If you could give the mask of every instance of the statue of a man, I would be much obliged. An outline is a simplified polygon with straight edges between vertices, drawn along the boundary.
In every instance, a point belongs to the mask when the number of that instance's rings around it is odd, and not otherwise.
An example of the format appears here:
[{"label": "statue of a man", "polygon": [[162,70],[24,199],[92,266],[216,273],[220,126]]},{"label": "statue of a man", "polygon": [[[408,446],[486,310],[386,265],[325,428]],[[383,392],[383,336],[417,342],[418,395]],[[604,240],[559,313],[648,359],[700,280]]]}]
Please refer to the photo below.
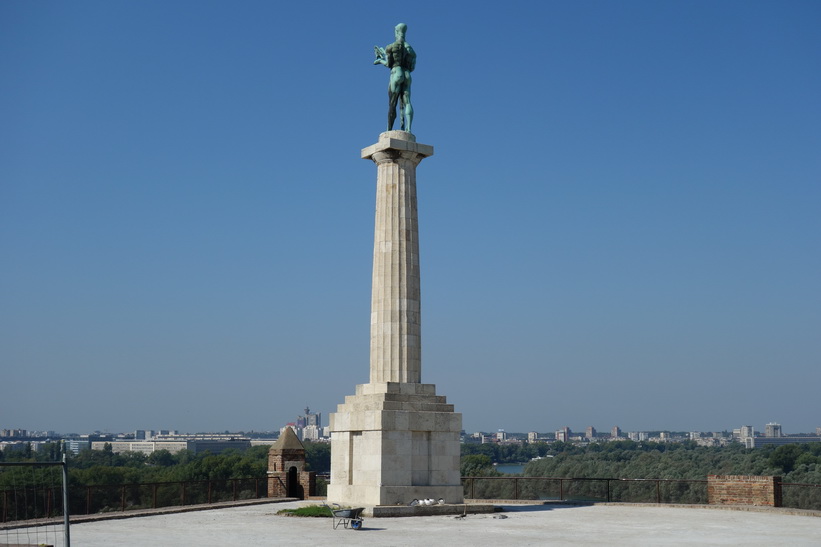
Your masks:
[{"label": "statue of a man", "polygon": [[416,54],[410,45],[405,40],[407,25],[402,23],[395,26],[395,42],[383,48],[375,46],[376,59],[373,64],[382,64],[390,68],[389,95],[388,130],[392,130],[396,117],[396,107],[398,102],[400,106],[400,115],[401,129],[410,133],[413,116],[413,109],[411,103],[411,72],[415,69]]}]

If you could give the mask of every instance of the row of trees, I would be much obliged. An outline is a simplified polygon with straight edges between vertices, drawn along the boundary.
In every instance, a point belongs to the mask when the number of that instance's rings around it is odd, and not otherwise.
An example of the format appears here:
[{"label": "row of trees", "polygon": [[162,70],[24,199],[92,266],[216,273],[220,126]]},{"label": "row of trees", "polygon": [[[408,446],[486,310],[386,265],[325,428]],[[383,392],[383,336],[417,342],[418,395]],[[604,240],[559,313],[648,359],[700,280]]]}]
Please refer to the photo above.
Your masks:
[{"label": "row of trees", "polygon": [[[703,479],[709,474],[766,475],[781,475],[784,482],[821,484],[821,443],[797,444],[750,449],[736,443],[725,447],[701,447],[692,442],[676,443],[635,442],[626,440],[580,446],[569,443],[535,443],[519,445],[489,444],[462,444],[462,476],[501,476],[493,467],[493,463],[512,463],[527,462],[523,476],[553,477],[659,479]],[[266,476],[268,446],[252,447],[244,452],[228,451],[218,455],[207,453],[197,454],[184,450],[174,454],[161,450],[149,455],[138,453],[114,453],[109,445],[102,451],[85,450],[69,457],[70,483],[76,486],[235,479]],[[60,461],[60,446],[55,443],[36,452],[7,450],[0,452],[0,461]],[[323,473],[330,472],[330,444],[305,442],[308,469]],[[0,489],[6,488],[11,473],[0,470]],[[36,471],[26,475],[36,478]]]},{"label": "row of trees", "polygon": [[[701,447],[692,442],[678,443],[663,443],[618,441],[580,446],[567,443],[537,444],[519,447],[507,445],[465,445],[461,471],[463,476],[486,478],[466,482],[466,494],[484,498],[507,498],[514,494],[513,482],[492,479],[503,475],[495,470],[493,463],[511,463],[516,456],[538,453],[538,459],[526,463],[522,477],[575,478],[579,481],[559,481],[543,479],[521,479],[516,486],[518,496],[527,499],[570,497],[601,499],[608,497],[622,501],[653,501],[658,498],[683,503],[705,503],[706,489],[703,483],[686,481],[704,481],[709,474],[782,476],[782,483],[821,484],[821,443],[797,444],[750,449],[736,443],[725,447]],[[785,486],[783,492],[785,505],[795,507],[821,508],[821,488]],[[669,482],[655,484],[589,479],[662,479]]]},{"label": "row of trees", "polygon": [[709,474],[780,475],[785,482],[807,482],[821,484],[821,443],[795,444],[748,449],[737,443],[722,447],[702,447],[691,441],[679,443],[636,442],[626,440],[601,443],[594,443],[584,446],[560,442],[548,444],[538,443],[519,445],[488,444],[462,445],[462,476],[478,474],[494,475],[493,463],[526,463],[524,476],[610,478],[703,479]]},{"label": "row of trees", "polygon": [[[580,446],[564,443],[522,445],[462,445],[461,472],[467,497],[498,499],[610,499],[614,501],[706,503],[705,477],[709,474],[780,475],[784,483],[821,485],[821,443],[747,449],[739,445],[717,448],[700,447],[692,443],[670,444],[623,441]],[[150,455],[135,453],[114,454],[109,445],[102,451],[87,450],[69,458],[70,504],[72,514],[78,514],[239,499],[265,495],[268,446],[260,446],[241,452],[230,451],[220,454],[158,451]],[[59,467],[6,467],[0,466],[0,489],[3,493],[3,512],[10,521],[52,514],[61,506]],[[796,486],[784,485],[785,506],[821,509],[821,488]],[[7,451],[0,454],[5,461],[53,462],[61,459],[58,444],[37,451]],[[305,443],[308,469],[327,473],[330,468],[330,445],[323,443]],[[523,474],[516,479],[498,472],[493,463],[519,462],[529,455],[535,459],[527,463]],[[324,481],[318,481],[319,495],[324,493]],[[634,482],[619,479],[643,479]]]},{"label": "row of trees", "polygon": [[[148,455],[140,453],[114,453],[109,444],[102,450],[83,450],[77,455],[69,454],[68,461],[70,486],[114,485],[190,481],[222,480],[266,477],[268,446],[254,446],[243,452],[229,450],[220,454],[203,453],[198,454],[185,450],[173,454],[165,450],[160,450]],[[52,462],[61,460],[60,444],[55,443],[46,445],[38,451],[6,449],[0,453],[0,461]],[[0,468],[0,490],[41,482],[44,477],[51,477],[51,471],[44,468],[29,469],[22,473],[18,468]],[[330,444],[305,442],[307,468],[322,473],[330,471]]]}]

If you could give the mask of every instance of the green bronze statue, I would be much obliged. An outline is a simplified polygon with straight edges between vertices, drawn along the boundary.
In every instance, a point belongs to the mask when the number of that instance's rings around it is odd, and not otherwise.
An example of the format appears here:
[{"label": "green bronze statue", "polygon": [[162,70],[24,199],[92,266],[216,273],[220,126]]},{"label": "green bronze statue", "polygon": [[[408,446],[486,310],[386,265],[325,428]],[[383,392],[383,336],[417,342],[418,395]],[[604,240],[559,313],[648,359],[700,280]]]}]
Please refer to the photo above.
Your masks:
[{"label": "green bronze statue", "polygon": [[402,130],[410,133],[413,116],[413,109],[411,103],[411,72],[415,69],[416,54],[410,45],[404,40],[408,25],[401,23],[395,26],[395,41],[384,48],[375,45],[376,59],[373,64],[382,64],[390,68],[389,94],[388,131],[392,130],[396,117],[396,108],[398,102],[400,107],[400,121]]}]

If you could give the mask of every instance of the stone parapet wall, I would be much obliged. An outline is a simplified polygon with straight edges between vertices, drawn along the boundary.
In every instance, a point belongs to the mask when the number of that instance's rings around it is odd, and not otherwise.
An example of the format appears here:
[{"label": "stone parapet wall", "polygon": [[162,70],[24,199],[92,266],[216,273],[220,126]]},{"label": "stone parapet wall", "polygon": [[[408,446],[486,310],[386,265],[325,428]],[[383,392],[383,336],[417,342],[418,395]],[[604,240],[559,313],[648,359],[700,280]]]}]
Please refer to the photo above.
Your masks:
[{"label": "stone parapet wall", "polygon": [[708,504],[721,505],[745,505],[758,506],[781,507],[782,503],[781,476],[752,476],[730,475],[708,475]]}]

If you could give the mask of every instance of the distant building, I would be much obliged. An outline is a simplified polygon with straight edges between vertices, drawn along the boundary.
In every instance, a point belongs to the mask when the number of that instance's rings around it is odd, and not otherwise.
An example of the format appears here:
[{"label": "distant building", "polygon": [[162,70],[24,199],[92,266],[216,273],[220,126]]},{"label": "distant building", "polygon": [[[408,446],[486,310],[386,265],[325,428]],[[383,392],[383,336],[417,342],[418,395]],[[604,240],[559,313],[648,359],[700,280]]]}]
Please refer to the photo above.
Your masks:
[{"label": "distant building", "polygon": [[321,413],[311,413],[310,408],[306,406],[304,410],[305,414],[298,417],[295,425],[298,429],[301,428],[305,428],[309,426],[313,426],[317,428],[321,428]]},{"label": "distant building", "polygon": [[[300,441],[309,440],[313,441],[328,437],[329,433],[326,432],[327,428],[323,428],[321,424],[321,413],[311,413],[310,408],[306,406],[304,415],[298,416],[296,421],[285,425],[294,431]],[[285,431],[285,427],[280,429],[280,435]]]},{"label": "distant building", "polygon": [[586,429],[585,433],[585,437],[589,440],[593,440],[596,438],[597,432],[594,426],[588,426]]},{"label": "distant building", "polygon": [[79,454],[82,450],[91,448],[91,442],[87,440],[73,439],[67,439],[64,441],[66,450],[74,454]]},{"label": "distant building", "polygon": [[528,442],[530,443],[537,442],[539,439],[538,433],[536,432],[528,432]]},{"label": "distant building", "polygon": [[27,443],[20,441],[2,441],[0,444],[0,450],[5,451],[14,451],[21,452],[25,450],[27,446]]},{"label": "distant building", "polygon": [[209,452],[213,454],[218,454],[230,449],[243,451],[251,446],[250,439],[235,436],[223,435],[193,435],[188,438],[184,437],[172,439],[145,441],[118,441],[108,442],[96,441],[91,443],[91,449],[96,450],[102,450],[106,444],[110,444],[114,453],[133,452],[148,454],[161,450],[166,450],[171,453],[176,453],[186,449],[196,453]]},{"label": "distant building", "polygon": [[314,425],[309,425],[304,427],[302,431],[303,435],[303,440],[318,441],[320,438],[322,430],[318,426]]},{"label": "distant building", "polygon": [[39,452],[46,444],[53,444],[47,441],[31,441],[30,444],[34,452]]},{"label": "distant building", "polygon": [[611,430],[611,438],[617,439],[618,438],[622,437],[622,432],[619,426],[614,426]]},{"label": "distant building", "polygon": [[566,426],[556,431],[555,435],[557,441],[565,442],[569,442],[572,433],[569,427]]},{"label": "distant building", "polygon": [[135,452],[149,455],[158,450],[167,450],[171,453],[176,453],[182,450],[188,449],[188,445],[186,441],[175,442],[171,441],[158,442],[150,441],[138,441],[117,441],[109,442],[95,441],[91,443],[91,450],[103,450],[106,444],[111,445],[111,449],[113,453]]},{"label": "distant building", "polygon": [[777,423],[768,423],[765,427],[765,437],[771,438],[775,438],[782,437],[782,432],[781,425]]},{"label": "distant building", "polygon": [[777,446],[789,444],[797,444],[821,442],[821,436],[792,436],[770,437],[762,437],[749,438],[749,443],[744,443],[749,448],[759,448],[766,445],[775,445]]},{"label": "distant building", "polygon": [[507,435],[504,429],[498,429],[496,433],[496,441],[499,442],[503,442],[507,440]]}]

